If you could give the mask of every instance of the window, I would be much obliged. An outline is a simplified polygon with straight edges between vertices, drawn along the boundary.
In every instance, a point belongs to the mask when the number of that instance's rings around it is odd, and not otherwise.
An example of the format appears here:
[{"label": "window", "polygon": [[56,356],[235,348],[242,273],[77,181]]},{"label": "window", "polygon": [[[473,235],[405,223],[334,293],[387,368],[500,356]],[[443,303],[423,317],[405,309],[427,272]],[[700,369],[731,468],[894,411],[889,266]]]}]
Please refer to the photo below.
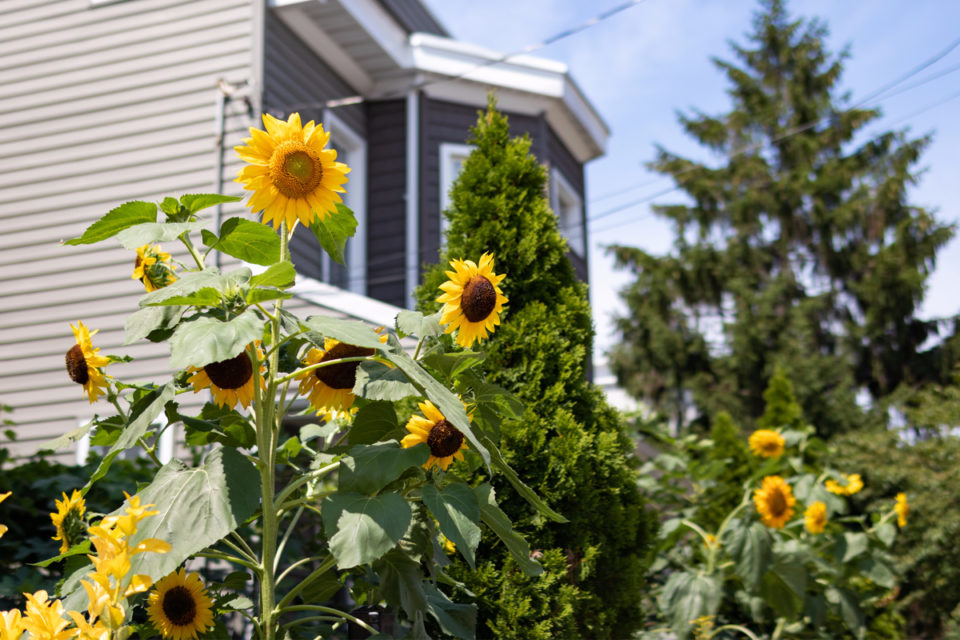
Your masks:
[{"label": "window", "polygon": [[365,295],[367,275],[366,254],[366,186],[365,182],[367,150],[365,140],[353,130],[330,109],[324,113],[324,127],[331,135],[329,146],[338,152],[337,160],[350,166],[349,181],[346,186],[347,193],[341,195],[346,206],[353,210],[357,223],[355,235],[347,241],[345,252],[345,266],[335,262],[324,252],[323,257],[323,279],[327,282],[346,290]]},{"label": "window", "polygon": [[582,200],[572,186],[557,170],[553,169],[551,173],[551,205],[558,218],[558,226],[561,233],[567,240],[570,250],[582,257],[586,255],[586,247],[583,208]]},{"label": "window", "polygon": [[451,204],[449,191],[462,169],[463,164],[475,147],[471,145],[448,143],[441,143],[439,156],[440,166],[440,205],[441,217],[440,221],[441,237],[441,245],[445,244],[445,233],[448,227],[448,222],[443,213]]},{"label": "window", "polygon": [[[164,429],[157,444],[156,454],[159,460],[165,464],[173,458],[176,426]],[[78,465],[85,464],[91,448],[90,441],[93,428],[76,441],[75,460]],[[141,455],[141,451],[137,446],[119,454],[117,458],[126,459],[135,459]],[[153,430],[159,430],[167,425],[165,416],[161,415],[157,423],[151,426]],[[94,447],[99,456],[103,456],[108,452],[108,447]],[[90,420],[84,420],[79,424],[84,425],[88,424]]]}]

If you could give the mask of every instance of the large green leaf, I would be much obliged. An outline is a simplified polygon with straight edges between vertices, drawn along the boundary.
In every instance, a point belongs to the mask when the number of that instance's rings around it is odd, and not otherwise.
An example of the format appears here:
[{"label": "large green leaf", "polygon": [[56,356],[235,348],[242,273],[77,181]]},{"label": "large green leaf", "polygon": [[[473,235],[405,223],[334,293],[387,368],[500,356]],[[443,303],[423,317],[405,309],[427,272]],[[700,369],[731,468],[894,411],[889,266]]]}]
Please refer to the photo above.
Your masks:
[{"label": "large green leaf", "polygon": [[373,564],[373,569],[380,578],[380,591],[389,604],[402,607],[412,621],[419,612],[425,612],[427,604],[424,592],[419,562],[412,559],[399,549],[392,549]]},{"label": "large green leaf", "polygon": [[828,586],[825,592],[827,602],[838,612],[846,627],[859,639],[865,636],[865,616],[859,605],[856,595],[847,589]]},{"label": "large green leaf", "polygon": [[523,483],[516,472],[506,463],[498,449],[488,436],[483,435],[479,438],[488,449],[493,466],[503,474],[518,493],[542,515],[553,521],[563,523],[569,522],[566,518],[549,507],[530,487]]},{"label": "large green leaf", "polygon": [[371,400],[379,400],[395,402],[411,396],[416,396],[421,393],[414,385],[410,384],[402,371],[388,366],[380,362],[370,361],[362,362],[356,372],[355,385],[352,392],[356,395]]},{"label": "large green leaf", "polygon": [[97,423],[96,419],[93,419],[78,428],[68,431],[53,439],[43,442],[38,449],[42,451],[47,450],[57,451],[72,445],[81,439],[94,428]]},{"label": "large green leaf", "polygon": [[254,287],[269,287],[286,288],[292,286],[295,280],[296,272],[292,263],[288,261],[283,261],[273,264],[262,273],[252,276],[249,281],[249,286]]},{"label": "large green leaf", "polygon": [[306,327],[320,333],[325,337],[333,338],[341,342],[359,347],[369,348],[384,352],[389,349],[388,345],[381,342],[377,333],[368,325],[359,321],[345,320],[328,316],[309,316],[304,323]]},{"label": "large green leaf", "polygon": [[761,578],[758,593],[771,608],[776,612],[778,616],[790,618],[796,617],[803,608],[808,576],[807,572],[803,565],[797,562],[788,561],[778,563]]},{"label": "large green leaf", "polygon": [[733,520],[721,535],[723,547],[733,560],[737,571],[750,591],[755,591],[763,575],[769,570],[772,559],[772,539],[766,527],[758,522],[747,524],[740,520]]},{"label": "large green leaf", "polygon": [[322,248],[329,254],[332,259],[341,264],[345,264],[345,256],[344,252],[347,240],[354,235],[357,223],[352,211],[341,203],[337,203],[335,211],[322,216],[317,214],[310,226],[311,231],[313,232]]},{"label": "large green leaf", "polygon": [[438,336],[443,333],[439,324],[440,316],[440,312],[427,316],[420,312],[409,310],[401,310],[396,317],[396,328],[401,337],[408,335],[414,335],[422,339]]},{"label": "large green leaf", "polygon": [[885,563],[873,555],[866,555],[860,557],[857,562],[857,566],[863,576],[878,585],[886,589],[893,589],[897,581],[897,577],[891,568]]},{"label": "large green leaf", "polygon": [[172,328],[177,324],[187,308],[183,306],[151,306],[142,308],[126,317],[125,325],[124,345],[129,345],[146,337],[154,331]]},{"label": "large green leaf", "polygon": [[68,240],[64,244],[69,245],[92,244],[111,237],[125,229],[140,224],[150,222],[156,222],[157,212],[157,204],[141,201],[131,201],[123,204],[109,212],[86,229],[80,237]]},{"label": "large green leaf", "polygon": [[403,352],[388,351],[383,355],[406,375],[409,381],[413,384],[438,408],[445,418],[457,428],[469,442],[474,452],[480,455],[489,470],[491,463],[491,455],[487,448],[473,432],[462,401],[456,395],[435,379],[419,364]]},{"label": "large green leaf", "polygon": [[148,222],[126,228],[117,234],[118,240],[123,247],[129,249],[136,249],[146,244],[162,242],[169,242],[176,239],[185,232],[196,230],[204,226],[204,222],[161,223]]},{"label": "large green leaf", "polygon": [[495,492],[491,485],[484,483],[474,489],[480,509],[482,521],[502,540],[525,575],[535,577],[543,573],[541,565],[530,557],[530,551],[528,543],[513,528],[509,519],[496,503]]},{"label": "large green leaf", "polygon": [[220,204],[231,203],[241,201],[243,197],[230,196],[219,194],[185,194],[180,199],[181,204],[192,213],[196,213],[206,208]]},{"label": "large green leaf", "polygon": [[219,291],[211,287],[205,287],[189,294],[170,297],[158,304],[158,306],[219,306],[222,299]]},{"label": "large green leaf", "polygon": [[254,311],[249,309],[237,317],[225,322],[212,318],[204,317],[182,323],[177,328],[170,340],[171,349],[170,368],[181,369],[189,366],[200,367],[213,362],[220,362],[238,356],[248,344],[262,337],[264,322]]},{"label": "large green leaf", "polygon": [[481,532],[477,523],[480,519],[480,507],[475,493],[467,484],[457,482],[448,485],[439,491],[432,485],[425,485],[422,489],[422,499],[439,524],[441,532],[454,543],[471,568],[475,570],[475,553],[481,537]]},{"label": "large green leaf", "polygon": [[224,222],[220,230],[220,236],[213,248],[244,261],[260,265],[272,265],[280,259],[280,253],[281,241],[279,235],[270,227],[261,223],[237,217],[233,217]]},{"label": "large green leaf", "polygon": [[717,576],[682,571],[672,574],[665,584],[662,594],[662,607],[671,623],[671,630],[681,638],[689,637],[691,622],[699,617],[715,615],[720,603],[722,592],[722,584]]},{"label": "large green leaf", "polygon": [[462,640],[473,640],[476,636],[477,608],[476,604],[461,604],[452,602],[446,595],[430,582],[424,582],[423,587],[427,601],[427,610],[438,622],[444,632]]},{"label": "large green leaf", "polygon": [[834,549],[835,557],[840,564],[845,564],[865,552],[866,552],[869,546],[869,539],[865,533],[861,532],[845,532],[842,538],[838,539]]},{"label": "large green leaf", "polygon": [[361,406],[354,418],[349,434],[349,440],[351,444],[372,444],[388,437],[399,428],[396,413],[392,404],[388,402],[372,402]]},{"label": "large green leaf", "polygon": [[398,493],[387,493],[372,498],[357,493],[339,492],[328,496],[322,501],[321,514],[328,537],[330,550],[336,558],[340,570],[375,561],[396,545],[409,527],[412,515],[410,504]]},{"label": "large green leaf", "polygon": [[130,416],[119,437],[101,460],[98,466],[82,490],[84,495],[94,483],[106,474],[116,456],[122,452],[139,444],[139,440],[149,429],[151,425],[162,412],[166,403],[174,398],[175,392],[173,384],[167,384],[146,394],[131,407]]},{"label": "large green leaf", "polygon": [[139,302],[141,308],[164,303],[168,299],[188,295],[206,288],[212,288],[218,291],[223,291],[227,283],[226,278],[215,268],[209,268],[202,271],[190,272],[185,274],[177,280],[167,286],[142,296]]},{"label": "large green leaf", "polygon": [[401,448],[396,441],[365,445],[357,445],[350,448],[350,455],[341,459],[339,473],[339,487],[341,491],[356,492],[367,494],[374,494],[391,482],[397,479],[406,469],[424,464],[430,456],[429,448],[422,443],[410,448]]}]

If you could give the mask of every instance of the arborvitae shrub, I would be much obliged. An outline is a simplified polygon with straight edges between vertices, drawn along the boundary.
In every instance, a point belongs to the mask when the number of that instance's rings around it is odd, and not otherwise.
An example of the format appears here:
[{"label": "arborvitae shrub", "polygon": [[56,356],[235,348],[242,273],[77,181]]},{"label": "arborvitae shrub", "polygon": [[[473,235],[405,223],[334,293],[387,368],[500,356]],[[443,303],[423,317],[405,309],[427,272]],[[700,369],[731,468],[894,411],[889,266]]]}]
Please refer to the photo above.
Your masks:
[{"label": "arborvitae shrub", "polygon": [[[578,281],[566,255],[567,247],[546,198],[546,171],[529,152],[529,137],[509,138],[507,118],[496,111],[493,99],[481,115],[469,141],[476,146],[451,190],[450,223],[443,260],[426,274],[418,295],[420,308],[432,311],[451,258],[478,259],[485,251],[495,254],[495,272],[507,274],[502,286],[509,301],[502,326],[481,346],[489,379],[516,394],[527,404],[524,417],[501,424],[501,452],[527,483],[570,522],[561,524],[544,520],[499,475],[493,479],[500,504],[541,558],[546,573],[538,578],[525,578],[502,547],[484,549],[482,556],[495,558],[472,571],[456,561],[450,571],[476,595],[479,608],[478,638],[626,638],[641,624],[641,589],[654,516],[647,512],[637,490],[631,443],[620,415],[585,377],[591,352],[593,329],[586,284]],[[494,540],[485,538],[481,545],[495,545]]]}]

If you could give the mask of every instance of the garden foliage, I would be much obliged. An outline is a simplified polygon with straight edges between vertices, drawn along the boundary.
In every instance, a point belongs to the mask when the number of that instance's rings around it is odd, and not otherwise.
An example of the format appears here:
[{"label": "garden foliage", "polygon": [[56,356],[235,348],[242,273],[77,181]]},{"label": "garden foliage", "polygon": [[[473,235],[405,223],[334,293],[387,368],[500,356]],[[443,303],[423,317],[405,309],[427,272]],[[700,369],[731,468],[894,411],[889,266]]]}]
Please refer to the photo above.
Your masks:
[{"label": "garden foliage", "polygon": [[[638,628],[645,561],[653,524],[635,487],[636,475],[631,462],[632,445],[619,415],[587,378],[593,330],[585,283],[578,281],[566,254],[568,248],[546,199],[546,169],[529,153],[529,137],[509,138],[507,118],[497,111],[492,98],[486,112],[480,115],[469,142],[476,146],[451,189],[444,259],[426,275],[419,293],[421,309],[433,310],[436,286],[443,281],[447,257],[469,255],[486,246],[497,255],[497,265],[510,275],[503,288],[510,301],[505,320],[488,344],[482,366],[489,380],[515,394],[526,404],[525,411],[500,423],[499,450],[547,503],[571,520],[565,525],[545,520],[500,478],[491,479],[504,510],[533,543],[546,571],[542,577],[530,578],[519,572],[507,549],[486,533],[480,548],[490,552],[474,574],[459,559],[452,570],[476,595],[482,637],[501,638],[624,638]],[[476,466],[474,482],[486,477],[486,471]]]}]

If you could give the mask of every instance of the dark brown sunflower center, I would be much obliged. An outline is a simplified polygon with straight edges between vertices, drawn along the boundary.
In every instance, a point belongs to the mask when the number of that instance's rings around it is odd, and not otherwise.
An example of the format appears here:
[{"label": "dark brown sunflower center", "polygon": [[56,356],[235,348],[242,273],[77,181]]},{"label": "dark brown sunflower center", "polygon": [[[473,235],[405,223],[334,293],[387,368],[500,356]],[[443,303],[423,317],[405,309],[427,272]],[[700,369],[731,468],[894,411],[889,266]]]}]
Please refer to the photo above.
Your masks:
[{"label": "dark brown sunflower center", "polygon": [[140,267],[142,263],[142,259],[140,255],[138,254],[135,259],[135,269]]},{"label": "dark brown sunflower center", "polygon": [[774,490],[768,497],[768,505],[773,516],[782,516],[787,510],[787,504],[786,499],[782,491],[778,490]]},{"label": "dark brown sunflower center", "polygon": [[440,458],[450,456],[457,452],[460,448],[464,439],[464,435],[445,419],[444,419],[435,423],[432,427],[427,439],[427,443],[433,456]]},{"label": "dark brown sunflower center", "polygon": [[496,291],[494,286],[485,276],[476,275],[464,286],[461,298],[461,309],[469,321],[478,322],[486,319],[494,309],[496,305]]},{"label": "dark brown sunflower center", "polygon": [[76,344],[66,352],[65,357],[66,368],[70,379],[79,384],[86,384],[89,379],[89,374],[86,361],[80,344]]},{"label": "dark brown sunflower center", "polygon": [[241,352],[238,356],[224,361],[212,363],[205,366],[204,370],[213,384],[222,389],[237,389],[245,385],[252,378],[252,364],[249,357],[245,352]]},{"label": "dark brown sunflower center", "polygon": [[[356,372],[360,362],[354,361],[326,366],[314,370],[316,377],[330,388],[340,390],[353,388],[356,381]],[[325,352],[319,362],[325,362],[350,357],[366,357],[374,354],[376,350],[340,343]]]},{"label": "dark brown sunflower center", "polygon": [[320,184],[322,177],[322,164],[316,151],[306,144],[290,141],[280,144],[272,155],[270,162],[270,177],[273,183],[281,193],[289,198],[301,198],[312,191]]},{"label": "dark brown sunflower center", "polygon": [[164,594],[162,602],[162,610],[166,617],[175,626],[187,626],[194,622],[197,614],[197,608],[195,599],[192,593],[186,587],[178,585],[170,589]]}]

